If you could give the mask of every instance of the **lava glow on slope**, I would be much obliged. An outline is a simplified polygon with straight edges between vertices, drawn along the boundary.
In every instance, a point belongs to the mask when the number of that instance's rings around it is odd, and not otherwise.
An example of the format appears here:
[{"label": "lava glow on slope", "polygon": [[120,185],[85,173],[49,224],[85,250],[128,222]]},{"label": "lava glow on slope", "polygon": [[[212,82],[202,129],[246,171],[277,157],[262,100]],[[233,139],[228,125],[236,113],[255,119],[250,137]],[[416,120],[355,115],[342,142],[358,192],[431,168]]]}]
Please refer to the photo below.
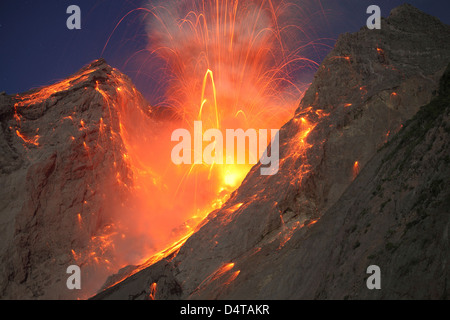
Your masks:
[{"label": "lava glow on slope", "polygon": [[[72,252],[73,259],[82,264],[96,264],[111,272],[131,264],[140,265],[132,274],[162,259],[175,254],[209,213],[221,207],[246,176],[253,164],[209,164],[175,165],[171,160],[171,151],[174,145],[171,141],[171,133],[178,128],[193,130],[194,121],[202,121],[202,130],[215,129],[223,130],[230,129],[278,129],[292,117],[306,86],[300,86],[294,75],[306,68],[314,69],[318,64],[302,56],[302,51],[313,43],[298,36],[306,33],[302,26],[290,22],[291,10],[307,15],[304,9],[280,0],[185,0],[181,1],[165,1],[160,4],[133,10],[143,12],[148,20],[148,53],[162,61],[169,76],[164,102],[160,107],[170,110],[170,116],[159,117],[155,108],[148,107],[136,97],[140,96],[130,81],[114,69],[107,83],[96,82],[95,91],[107,106],[110,114],[117,111],[119,126],[113,129],[100,117],[99,130],[102,139],[116,140],[123,144],[122,161],[127,164],[129,175],[117,168],[115,176],[116,183],[129,191],[130,197],[121,203],[111,223],[99,234],[92,237],[90,252]],[[78,75],[25,97],[16,105],[17,135],[27,143],[37,144],[39,137],[30,140],[20,133],[20,107],[42,101],[59,91],[63,91],[88,77],[90,71]],[[315,125],[307,119],[301,118],[299,125],[303,128],[299,134],[299,143],[294,151],[300,155],[308,145],[303,141]],[[78,227],[83,228],[83,218],[79,213],[74,220]],[[82,119],[78,130],[85,130],[88,125]],[[115,251],[113,260],[101,253]],[[240,273],[236,270],[230,278],[231,283]],[[155,283],[152,287],[152,299],[157,288]],[[84,143],[87,154],[93,151]]]},{"label": "lava glow on slope", "polygon": [[[153,108],[147,113],[140,108],[130,106],[127,97],[133,95],[125,81],[116,83],[117,90],[115,99],[98,84],[96,88],[110,108],[114,103],[120,117],[120,136],[127,151],[122,155],[132,172],[132,185],[126,185],[133,192],[133,203],[123,205],[126,218],[118,218],[114,226],[124,238],[139,239],[139,246],[128,246],[129,259],[118,259],[125,262],[141,265],[133,273],[177,252],[207,214],[223,205],[230,195],[240,184],[253,165],[249,164],[208,164],[176,165],[171,162],[170,153],[174,145],[169,137],[176,128],[185,128],[192,132],[194,121],[202,121],[202,130],[215,129],[223,130],[230,129],[278,129],[291,118],[303,94],[304,87],[299,87],[293,75],[308,67],[315,68],[318,64],[301,56],[302,51],[309,43],[294,40],[298,34],[306,32],[301,26],[289,23],[288,14],[294,6],[281,1],[269,0],[189,0],[185,1],[165,1],[160,4],[134,10],[144,12],[148,20],[148,52],[164,63],[166,73],[170,75],[162,108],[171,109],[170,117],[156,121],[152,116]],[[302,139],[306,137],[313,127],[312,123],[304,132]],[[118,172],[116,182],[125,184]]]}]

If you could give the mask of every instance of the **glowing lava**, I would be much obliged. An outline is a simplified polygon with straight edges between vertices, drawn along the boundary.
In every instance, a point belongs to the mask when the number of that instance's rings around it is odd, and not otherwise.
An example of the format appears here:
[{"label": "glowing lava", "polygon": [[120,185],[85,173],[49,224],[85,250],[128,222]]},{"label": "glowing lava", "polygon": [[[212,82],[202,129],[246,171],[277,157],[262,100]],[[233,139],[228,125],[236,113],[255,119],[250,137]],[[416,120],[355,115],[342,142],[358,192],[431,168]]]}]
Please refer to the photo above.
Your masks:
[{"label": "glowing lava", "polygon": [[292,33],[288,23],[280,24],[281,16],[291,8],[280,1],[196,1],[169,1],[159,6],[143,9],[151,18],[148,23],[149,51],[164,61],[170,79],[162,106],[173,110],[172,118],[156,122],[152,118],[152,109],[148,113],[129,105],[129,96],[134,94],[124,80],[116,83],[115,99],[98,84],[96,89],[108,104],[120,110],[120,129],[117,133],[124,141],[126,152],[124,156],[132,171],[133,212],[126,221],[121,221],[122,227],[149,240],[154,250],[160,250],[190,233],[206,214],[219,207],[226,201],[230,194],[243,180],[253,164],[208,164],[204,162],[190,165],[173,165],[170,160],[170,134],[174,129],[185,128],[193,130],[194,121],[203,121],[202,133],[210,129],[257,129],[278,129],[290,118],[302,95],[302,91],[295,84],[291,72],[307,65],[317,65],[299,54],[299,44],[286,41]]},{"label": "glowing lava", "polygon": [[[148,21],[148,51],[165,63],[165,72],[170,76],[162,108],[171,109],[170,117],[158,118],[156,108],[147,108],[130,82],[114,70],[111,78],[104,83],[97,82],[95,89],[113,114],[113,108],[118,114],[119,126],[108,131],[102,117],[99,125],[102,139],[120,140],[125,148],[122,156],[130,171],[128,177],[118,170],[116,174],[116,182],[130,191],[130,198],[123,203],[112,227],[102,238],[91,239],[105,245],[128,251],[128,264],[142,264],[133,273],[177,252],[207,214],[221,207],[246,176],[254,164],[233,164],[201,163],[174,165],[171,160],[171,133],[180,127],[193,131],[194,121],[201,121],[203,133],[209,129],[225,130],[230,129],[278,129],[290,119],[302,96],[304,87],[300,88],[293,75],[303,68],[318,65],[314,62],[301,56],[301,51],[307,44],[294,41],[296,33],[303,32],[301,26],[289,24],[292,7],[281,1],[193,0],[188,1],[166,1],[157,7],[133,9],[143,11],[152,18]],[[315,125],[303,117],[298,125],[304,129],[299,132],[298,145],[292,149],[302,155],[308,145],[304,140]],[[226,282],[231,283],[240,273],[236,270]],[[234,267],[230,264],[223,267],[228,271]],[[149,297],[154,297],[155,285]],[[117,88],[111,93],[110,87]],[[82,131],[85,123],[80,123]]]}]

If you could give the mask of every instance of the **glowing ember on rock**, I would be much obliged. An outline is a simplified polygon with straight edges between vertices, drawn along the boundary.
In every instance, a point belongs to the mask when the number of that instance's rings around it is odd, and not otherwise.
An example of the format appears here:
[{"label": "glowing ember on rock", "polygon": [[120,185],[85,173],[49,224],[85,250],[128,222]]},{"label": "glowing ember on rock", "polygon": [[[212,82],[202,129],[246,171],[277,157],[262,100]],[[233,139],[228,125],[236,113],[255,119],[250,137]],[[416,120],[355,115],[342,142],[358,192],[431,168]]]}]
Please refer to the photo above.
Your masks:
[{"label": "glowing ember on rock", "polygon": [[152,283],[151,287],[150,285],[150,290],[149,299],[151,300],[155,300],[156,291],[157,289],[157,285],[156,283]]},{"label": "glowing ember on rock", "polygon": [[240,272],[240,270],[238,270],[231,274],[231,276],[225,281],[224,285],[228,285],[232,282],[239,276]]},{"label": "glowing ember on rock", "polygon": [[354,180],[359,174],[360,170],[359,162],[357,161],[356,160],[353,166],[353,176]]},{"label": "glowing ember on rock", "polygon": [[17,130],[16,129],[16,133],[18,137],[22,139],[25,143],[30,144],[37,146],[39,146],[39,145],[38,141],[40,137],[41,136],[37,135],[33,138],[34,139],[28,138]]},{"label": "glowing ember on rock", "polygon": [[218,269],[211,274],[205,279],[201,282],[194,292],[199,291],[200,291],[209,284],[215,281],[220,279],[225,278],[225,279],[223,283],[225,285],[231,284],[230,283],[235,280],[240,273],[240,269],[228,275],[233,268],[235,267],[235,263],[231,262],[229,263],[225,263],[221,265]]},{"label": "glowing ember on rock", "polygon": [[90,73],[94,71],[93,69],[89,69],[80,74],[77,74],[69,78],[52,85],[42,88],[30,93],[21,95],[17,95],[16,98],[20,100],[15,107],[17,112],[17,107],[29,106],[40,103],[46,100],[55,94],[69,89],[75,85],[82,82],[86,81]]}]

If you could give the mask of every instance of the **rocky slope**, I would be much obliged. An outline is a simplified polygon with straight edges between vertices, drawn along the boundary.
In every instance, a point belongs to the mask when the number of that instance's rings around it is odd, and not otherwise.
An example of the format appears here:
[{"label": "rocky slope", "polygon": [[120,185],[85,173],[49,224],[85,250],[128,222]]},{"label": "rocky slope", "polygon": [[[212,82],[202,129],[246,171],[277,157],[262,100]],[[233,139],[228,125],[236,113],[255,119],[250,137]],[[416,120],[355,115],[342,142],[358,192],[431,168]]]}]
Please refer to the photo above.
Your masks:
[{"label": "rocky slope", "polygon": [[[107,265],[115,258],[105,240],[110,235],[115,213],[127,196],[126,183],[130,183],[131,173],[123,157],[124,147],[121,137],[117,134],[120,130],[119,110],[112,108],[103,95],[108,94],[110,101],[118,99],[117,87],[125,85],[132,92],[134,87],[128,78],[110,67],[102,60],[97,60],[67,79],[50,86],[13,96],[0,95],[0,179],[1,183],[0,196],[0,297],[4,299],[64,299],[84,297],[100,287],[106,275],[112,272]],[[72,264],[77,264],[82,267],[84,280],[83,291],[70,292],[66,287],[66,268]],[[140,94],[133,92],[129,96],[129,102],[136,108],[145,108],[147,104]],[[117,183],[116,178],[119,174],[124,183]]]},{"label": "rocky slope", "polygon": [[[410,124],[388,147],[377,153],[423,105],[427,105],[438,93],[440,79],[450,60],[450,27],[408,5],[404,5],[393,10],[388,18],[383,20],[381,30],[361,29],[358,33],[341,35],[332,51],[323,62],[295,115],[280,131],[280,169],[277,175],[264,177],[260,175],[260,165],[255,166],[239,188],[221,209],[211,213],[201,227],[177,253],[147,268],[97,295],[96,299],[146,299],[151,296],[157,299],[298,298],[447,298],[448,217],[445,210],[448,187],[444,177],[448,176],[448,114],[442,113],[426,125],[426,131],[419,125]],[[365,287],[365,267],[377,263],[382,269],[384,290],[372,292]],[[426,138],[411,142],[404,136],[418,131]]]},{"label": "rocky slope", "polygon": [[[334,205],[324,213],[320,221],[295,233],[283,249],[279,250],[276,243],[263,247],[260,251],[250,256],[240,258],[234,267],[241,270],[238,280],[225,287],[219,280],[193,293],[190,298],[245,299],[250,296],[257,299],[373,299],[449,299],[448,282],[450,278],[449,258],[450,254],[449,227],[450,184],[447,178],[450,173],[450,64],[439,89],[439,96],[419,111],[392,140],[373,157],[355,180]],[[367,269],[372,264],[381,268],[381,290],[368,290],[366,285]]]}]

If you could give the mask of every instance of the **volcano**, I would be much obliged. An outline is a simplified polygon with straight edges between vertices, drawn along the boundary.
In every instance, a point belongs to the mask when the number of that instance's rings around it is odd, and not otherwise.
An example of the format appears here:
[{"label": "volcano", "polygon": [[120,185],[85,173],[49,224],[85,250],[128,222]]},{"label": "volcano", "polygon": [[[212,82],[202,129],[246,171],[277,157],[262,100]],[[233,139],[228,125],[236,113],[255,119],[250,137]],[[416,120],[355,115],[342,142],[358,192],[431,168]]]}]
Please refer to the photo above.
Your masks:
[{"label": "volcano", "polygon": [[[408,298],[448,299],[449,206],[449,97],[450,27],[409,5],[403,5],[393,10],[379,30],[361,29],[358,33],[342,35],[320,66],[294,115],[279,131],[280,156],[278,173],[269,177],[260,175],[261,163],[254,166],[237,189],[219,201],[218,207],[197,223],[187,226],[167,248],[155,253],[156,246],[144,236],[147,225],[133,229],[129,222],[140,222],[132,217],[142,206],[134,207],[137,191],[143,193],[153,189],[137,180],[144,179],[156,185],[165,183],[154,174],[138,178],[143,165],[132,156],[142,151],[136,145],[145,141],[147,148],[156,146],[157,133],[166,130],[168,121],[174,121],[172,113],[149,105],[127,77],[100,58],[67,79],[51,86],[15,95],[0,94],[1,145],[0,170],[1,238],[0,294],[3,299],[71,299],[78,298],[109,299],[393,299]],[[66,267],[74,263],[84,271],[82,291],[68,291]],[[382,272],[382,290],[368,290],[366,268],[371,265],[378,265]],[[126,265],[147,247],[152,254],[140,264]]]}]

